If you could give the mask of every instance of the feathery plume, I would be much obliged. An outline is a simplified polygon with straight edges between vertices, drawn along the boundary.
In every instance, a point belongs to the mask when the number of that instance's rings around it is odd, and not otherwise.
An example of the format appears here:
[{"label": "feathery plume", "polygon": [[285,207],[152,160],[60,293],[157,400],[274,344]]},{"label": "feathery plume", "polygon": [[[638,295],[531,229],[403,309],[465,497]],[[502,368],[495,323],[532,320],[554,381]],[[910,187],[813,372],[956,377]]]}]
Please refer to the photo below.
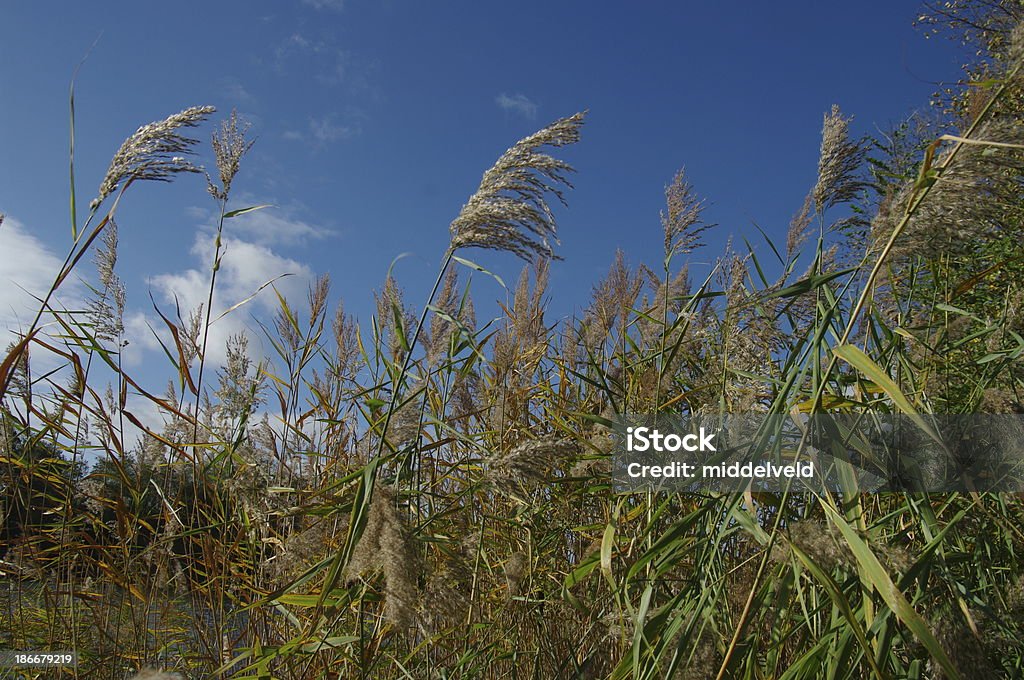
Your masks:
[{"label": "feathery plume", "polygon": [[142,126],[134,134],[127,138],[114,156],[99,189],[98,195],[89,206],[93,210],[125,181],[143,180],[170,181],[173,175],[182,172],[201,172],[200,168],[188,161],[184,156],[192,153],[191,147],[199,141],[178,134],[179,129],[195,127],[216,110],[213,106],[189,107],[165,119]]},{"label": "feathery plume", "polygon": [[434,314],[431,318],[429,339],[427,343],[427,354],[429,362],[434,366],[449,349],[455,326],[452,320],[457,318],[458,310],[457,269],[453,267],[448,269],[445,275],[443,286],[437,297],[435,307],[445,315]]},{"label": "feathery plume", "polygon": [[[642,264],[639,274],[646,282],[652,292],[652,298],[644,296],[640,308],[643,313],[638,316],[636,323],[641,337],[648,347],[657,347],[661,333],[668,333],[677,337],[679,333],[685,331],[685,327],[672,328],[675,317],[685,309],[685,299],[690,293],[691,287],[688,266],[682,267],[676,274],[664,279]],[[666,338],[666,344],[670,346],[674,345],[674,340]]]},{"label": "feathery plume", "polygon": [[203,312],[204,306],[201,302],[197,307],[189,313],[187,321],[179,319],[181,322],[181,339],[184,359],[186,365],[190,364],[192,360],[200,356],[205,350],[201,345],[200,340],[204,323]]},{"label": "feathery plume", "polygon": [[661,219],[664,231],[664,246],[666,261],[678,254],[688,254],[703,245],[701,238],[702,233],[713,225],[702,223],[701,215],[706,203],[698,198],[686,178],[684,169],[680,169],[665,190],[666,210],[661,212]]},{"label": "feathery plume", "polygon": [[[1007,216],[1017,216],[1020,178],[1024,171],[1024,152],[1014,146],[1024,144],[1024,122],[1006,116],[987,121],[978,127],[973,137],[979,143],[963,145],[950,161],[951,148],[936,162],[936,166],[943,168],[926,201],[920,203],[907,225],[902,242],[897,249],[900,254],[917,254],[932,258],[946,253],[961,254],[969,252],[981,241],[1013,228]],[[877,240],[876,246],[886,241],[902,215],[891,210],[874,225],[873,235]],[[906,206],[913,197],[914,187],[908,184],[896,198],[895,204]]]},{"label": "feathery plume", "polygon": [[452,549],[441,548],[441,560],[436,568],[432,571],[424,589],[423,605],[421,609],[422,619],[427,631],[438,632],[460,615],[464,615],[470,603],[469,595],[472,591],[474,577],[473,560],[466,555],[470,551],[464,546],[457,546]]},{"label": "feathery plume", "polygon": [[104,231],[101,241],[101,247],[97,249],[94,261],[97,267],[100,281],[105,290],[110,288],[116,280],[115,268],[118,254],[118,230],[116,221],[111,219]]},{"label": "feathery plume", "polygon": [[797,253],[808,237],[808,228],[812,220],[811,214],[812,210],[813,198],[810,193],[805,199],[800,210],[792,219],[787,232],[786,251],[787,259],[792,259]]},{"label": "feathery plume", "polygon": [[313,283],[309,286],[307,297],[310,309],[310,317],[311,323],[318,319],[325,309],[330,290],[330,278],[329,274],[324,274],[317,277]]},{"label": "feathery plume", "polygon": [[117,259],[118,239],[118,230],[116,222],[111,219],[104,230],[101,244],[94,259],[102,287],[99,292],[99,296],[88,303],[89,317],[94,326],[96,337],[103,340],[113,340],[119,337],[123,331],[123,316],[126,304],[126,293],[124,284],[114,271]]},{"label": "feathery plume", "polygon": [[381,340],[386,339],[388,351],[392,360],[399,361],[405,354],[406,350],[402,339],[416,324],[415,318],[410,314],[404,303],[402,289],[394,278],[389,273],[385,281],[383,288],[379,293],[374,292],[378,326]]},{"label": "feathery plume", "polygon": [[853,199],[864,185],[857,177],[857,172],[863,161],[865,150],[860,142],[851,142],[849,138],[849,125],[852,118],[843,116],[838,105],[833,105],[831,112],[825,115],[824,119],[817,181],[812,193],[817,212],[822,213],[833,205]]},{"label": "feathery plume", "polygon": [[354,318],[350,315],[346,314],[343,302],[339,300],[331,326],[335,343],[335,356],[331,366],[331,372],[335,378],[344,381],[349,381],[354,379],[361,365],[361,356],[357,334],[357,327]]},{"label": "feathery plume", "polygon": [[514,597],[522,594],[522,589],[523,583],[528,574],[530,565],[527,555],[521,551],[517,551],[510,556],[503,566],[504,571],[508,587],[509,596]]},{"label": "feathery plume", "polygon": [[[542,259],[535,262],[533,267],[523,267],[513,298],[511,310],[506,309],[507,317],[502,328],[496,333],[493,348],[493,362],[496,374],[503,374],[514,366],[521,367],[524,376],[528,374],[546,352],[547,330],[544,321],[544,307],[543,298],[547,290],[549,275],[548,261]],[[531,269],[533,274],[533,285],[531,290],[530,279]]]},{"label": "feathery plume", "polygon": [[778,562],[787,561],[790,553],[789,546],[794,546],[803,552],[818,566],[827,572],[839,567],[847,569],[856,563],[854,557],[847,544],[834,535],[830,525],[817,520],[803,520],[794,523],[789,527],[788,544],[776,544],[773,549],[772,559]]},{"label": "feathery plume", "polygon": [[220,180],[220,187],[216,186],[207,174],[208,191],[215,199],[226,200],[228,196],[232,182],[238,171],[241,157],[250,150],[255,140],[247,141],[245,136],[251,125],[247,122],[239,123],[236,109],[232,111],[228,119],[222,122],[219,132],[215,132],[210,136]]},{"label": "feathery plume", "polygon": [[542,146],[561,147],[578,142],[585,113],[578,113],[560,120],[521,140],[506,151],[484,175],[478,189],[469,199],[450,226],[451,250],[468,247],[477,247],[510,252],[527,261],[536,258],[559,259],[553,252],[551,241],[557,244],[555,219],[544,197],[549,192],[565,203],[561,187],[573,188],[566,175],[574,170],[569,164],[537,151]]},{"label": "feathery plume", "polygon": [[157,670],[145,669],[138,672],[131,680],[180,680],[181,676],[176,673],[165,673]]},{"label": "feathery plume", "polygon": [[230,335],[225,345],[227,358],[226,365],[218,371],[219,386],[215,393],[218,403],[217,411],[229,422],[237,421],[248,417],[263,401],[262,394],[263,374],[258,366],[253,372],[254,365],[248,351],[248,338],[244,332]]},{"label": "feathery plume", "polygon": [[420,436],[421,426],[421,416],[427,395],[423,382],[415,379],[409,386],[401,401],[396,405],[396,409],[388,425],[386,440],[396,449],[415,440]]},{"label": "feathery plume", "polygon": [[608,273],[593,289],[592,298],[592,310],[599,320],[600,327],[609,331],[618,323],[619,333],[625,333],[628,317],[643,286],[643,280],[641,274],[631,270],[621,249],[618,249]]},{"label": "feathery plume", "polygon": [[385,586],[385,616],[398,628],[414,626],[416,603],[418,599],[417,580],[419,572],[419,562],[411,538],[396,509],[395,489],[382,485],[375,488],[364,531],[352,554],[346,573],[350,581],[363,574],[378,571],[383,571]]},{"label": "feathery plume", "polygon": [[551,468],[564,461],[570,459],[578,453],[578,446],[570,439],[550,435],[536,440],[526,440],[505,451],[497,451],[487,457],[490,478],[501,490],[515,482],[534,481],[542,481],[547,478]]}]

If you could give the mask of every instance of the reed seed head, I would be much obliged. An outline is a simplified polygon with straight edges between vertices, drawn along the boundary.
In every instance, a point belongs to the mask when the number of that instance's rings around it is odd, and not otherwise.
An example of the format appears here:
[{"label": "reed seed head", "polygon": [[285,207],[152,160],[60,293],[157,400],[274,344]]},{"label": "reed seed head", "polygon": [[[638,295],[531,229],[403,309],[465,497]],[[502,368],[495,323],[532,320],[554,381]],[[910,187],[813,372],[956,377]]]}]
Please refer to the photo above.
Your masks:
[{"label": "reed seed head", "polygon": [[685,169],[680,169],[665,190],[666,210],[660,214],[664,232],[664,246],[666,261],[678,254],[689,254],[702,245],[701,234],[712,226],[703,222],[701,216],[705,205],[704,201],[698,198],[685,176]]},{"label": "reed seed head", "polygon": [[254,140],[247,140],[246,135],[251,125],[247,122],[239,122],[237,111],[233,110],[228,119],[222,122],[220,130],[212,134],[211,141],[221,184],[218,188],[207,175],[209,193],[217,199],[226,200],[230,191],[231,185],[239,169],[241,159],[252,147]]},{"label": "reed seed head", "polygon": [[94,324],[94,333],[98,339],[111,340],[119,337],[123,331],[123,316],[126,304],[126,290],[123,283],[114,271],[117,259],[118,245],[118,230],[116,222],[112,218],[104,229],[102,239],[94,260],[102,287],[99,291],[99,296],[88,303],[90,321]]},{"label": "reed seed head", "polygon": [[176,673],[167,673],[151,669],[143,669],[133,676],[132,680],[181,680],[181,676]]},{"label": "reed seed head", "polygon": [[573,188],[567,177],[573,170],[570,164],[538,151],[543,146],[560,147],[578,142],[585,113],[578,113],[561,119],[518,142],[506,151],[483,176],[479,188],[469,199],[450,226],[451,239],[450,250],[474,247],[510,252],[527,261],[537,258],[557,259],[551,243],[558,244],[555,220],[545,197],[550,193],[565,203],[561,187]]},{"label": "reed seed head", "polygon": [[[942,170],[926,199],[918,205],[909,222],[896,250],[901,254],[937,257],[948,254],[963,255],[972,252],[980,242],[1011,230],[1014,225],[1006,218],[1017,214],[1021,176],[1024,172],[1024,153],[1018,148],[1001,147],[986,143],[1014,145],[1024,144],[1024,121],[1007,117],[992,119],[979,126],[972,137],[980,143],[962,145],[954,156],[949,155],[955,147],[949,147],[934,165]],[[884,243],[902,214],[889,214],[888,221],[875,225],[875,237]],[[908,206],[916,190],[909,184],[895,199],[897,205]]]},{"label": "reed seed head", "polygon": [[191,163],[184,157],[192,153],[192,147],[199,141],[180,135],[179,130],[195,127],[215,111],[213,106],[189,107],[165,119],[142,126],[132,135],[128,137],[114,156],[99,189],[98,195],[90,204],[90,209],[95,209],[125,181],[143,180],[168,181],[176,174],[183,172],[201,172],[201,168]]},{"label": "reed seed head", "polygon": [[443,316],[435,313],[431,318],[430,331],[427,347],[427,354],[429,362],[434,366],[447,352],[457,325],[451,321],[458,318],[458,312],[457,269],[453,267],[446,272],[443,285],[437,297],[436,308],[443,312]]},{"label": "reed seed head", "polygon": [[813,195],[809,194],[805,199],[800,210],[791,220],[787,234],[786,248],[787,258],[792,259],[797,253],[808,237],[808,231],[812,218]]},{"label": "reed seed head", "polygon": [[861,143],[851,141],[849,137],[849,125],[853,118],[843,116],[838,105],[833,105],[831,112],[824,117],[817,183],[812,193],[817,212],[822,213],[833,205],[854,199],[864,185],[857,177],[857,173],[864,159],[865,151]]},{"label": "reed seed head", "polygon": [[419,598],[417,582],[420,566],[411,536],[397,513],[395,489],[381,485],[375,488],[364,531],[352,554],[345,574],[350,581],[363,574],[378,571],[383,571],[385,586],[385,617],[400,629],[414,625],[416,618],[416,604]]},{"label": "reed seed head", "polygon": [[489,456],[487,460],[491,479],[500,490],[512,484],[530,481],[539,482],[547,477],[552,467],[572,458],[578,453],[578,446],[570,439],[551,435],[533,440],[526,440],[502,452],[496,452]]},{"label": "reed seed head", "polygon": [[519,550],[511,555],[504,565],[504,571],[508,587],[509,595],[514,597],[522,594],[522,587],[529,571],[529,560],[526,554]]},{"label": "reed seed head", "polygon": [[[789,528],[788,543],[804,553],[818,566],[825,571],[831,571],[837,568],[850,569],[855,563],[855,559],[847,544],[833,534],[830,525],[816,520],[804,520],[792,524]],[[786,561],[790,552],[778,543],[773,550],[773,560]]]}]

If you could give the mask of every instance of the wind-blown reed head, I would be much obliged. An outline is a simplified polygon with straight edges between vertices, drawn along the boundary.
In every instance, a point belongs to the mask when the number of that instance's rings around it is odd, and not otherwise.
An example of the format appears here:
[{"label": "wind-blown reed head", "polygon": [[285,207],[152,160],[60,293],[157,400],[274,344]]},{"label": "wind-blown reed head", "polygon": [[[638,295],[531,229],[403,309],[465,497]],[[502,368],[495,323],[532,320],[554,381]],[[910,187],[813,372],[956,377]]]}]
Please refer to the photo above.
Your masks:
[{"label": "wind-blown reed head", "polygon": [[791,259],[798,254],[799,250],[807,239],[808,235],[808,229],[812,220],[812,210],[813,198],[811,194],[808,194],[804,201],[800,210],[792,219],[787,232],[786,249],[786,253],[787,259]]},{"label": "wind-blown reed head", "polygon": [[[985,241],[1019,232],[1019,202],[1021,178],[1024,174],[1024,122],[1012,116],[1001,116],[981,123],[972,135],[972,142],[959,148],[950,146],[938,155],[934,165],[942,170],[925,200],[916,205],[894,250],[899,257],[920,256],[935,259],[945,256],[967,256]],[[872,224],[873,249],[880,251],[918,192],[915,183],[908,181],[877,214]]]},{"label": "wind-blown reed head", "polygon": [[547,479],[552,468],[571,458],[578,453],[579,447],[570,439],[552,435],[548,435],[537,439],[525,440],[510,448],[492,452],[485,458],[489,471],[489,478],[501,492],[507,491],[509,487],[526,482],[538,482]]},{"label": "wind-blown reed head", "polygon": [[863,144],[849,139],[849,125],[852,118],[843,116],[838,105],[833,105],[831,112],[824,117],[818,175],[817,181],[813,191],[813,197],[816,208],[819,213],[823,212],[833,205],[854,199],[864,184],[858,179],[857,174],[863,160],[865,152]]},{"label": "wind-blown reed head", "polygon": [[99,193],[89,206],[94,209],[126,180],[146,180],[169,181],[173,175],[182,172],[202,172],[200,168],[183,157],[192,153],[191,148],[199,141],[180,135],[179,130],[196,126],[215,111],[213,106],[189,107],[165,119],[142,126],[132,135],[128,137],[114,156],[99,189]]},{"label": "wind-blown reed head", "polygon": [[574,170],[568,163],[538,151],[543,146],[561,147],[578,142],[584,117],[582,112],[559,120],[518,142],[506,151],[484,175],[478,189],[469,199],[450,226],[451,250],[467,247],[477,247],[510,252],[528,261],[537,257],[558,259],[552,248],[552,242],[557,244],[555,219],[546,201],[546,194],[551,193],[564,203],[562,187],[573,188],[566,176]]}]

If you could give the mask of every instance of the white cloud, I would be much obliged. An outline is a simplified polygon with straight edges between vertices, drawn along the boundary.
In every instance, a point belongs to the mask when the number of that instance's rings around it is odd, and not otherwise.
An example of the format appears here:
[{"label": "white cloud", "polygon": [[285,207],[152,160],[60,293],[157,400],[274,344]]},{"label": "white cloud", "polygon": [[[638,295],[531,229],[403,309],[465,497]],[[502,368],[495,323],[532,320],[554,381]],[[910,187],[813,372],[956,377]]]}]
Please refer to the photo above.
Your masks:
[{"label": "white cloud", "polygon": [[209,208],[200,206],[187,206],[184,210],[186,216],[193,220],[199,221],[209,219],[212,213]]},{"label": "white cloud", "polygon": [[[19,340],[34,320],[41,303],[63,263],[63,259],[57,255],[23,223],[13,217],[6,217],[0,225],[0,328],[0,359],[5,356],[4,349],[8,344]],[[69,375],[65,369],[67,360],[39,345],[32,345],[31,364],[34,379],[48,374],[48,381],[61,382]],[[85,308],[86,289],[79,277],[72,273],[50,299],[50,307],[57,310],[81,310]],[[65,332],[49,314],[44,314],[38,327],[48,343],[60,349],[66,342],[58,336]]]},{"label": "white cloud", "polygon": [[[271,204],[269,207],[239,215],[225,221],[225,233],[242,241],[248,241],[262,246],[285,245],[297,245],[331,236],[334,232],[327,228],[315,225],[291,216],[289,208],[282,208]],[[190,207],[185,209],[185,215],[199,222],[209,231],[214,230],[216,214],[208,208]],[[233,200],[230,209],[266,203],[250,195],[242,195],[237,201]]]},{"label": "white cloud", "polygon": [[[39,307],[39,301],[35,298],[42,298],[59,272],[63,261],[55,254],[22,223],[14,218],[6,217],[0,225],[0,268],[0,326],[4,333],[3,344],[10,342],[32,322]],[[73,276],[66,279],[56,298],[56,307],[78,308],[81,303],[82,286]]]},{"label": "white cloud", "polygon": [[495,103],[503,110],[521,115],[526,118],[531,120],[535,118],[538,110],[538,105],[524,95],[520,93],[511,96],[503,92],[495,98]]},{"label": "white cloud", "polygon": [[125,338],[129,340],[127,345],[123,347],[121,355],[123,364],[130,368],[137,368],[144,363],[144,352],[160,350],[157,339],[153,336],[153,330],[161,331],[146,314],[140,311],[126,312],[123,320]]},{"label": "white cloud", "polygon": [[310,224],[301,220],[288,218],[270,208],[238,216],[229,221],[226,229],[227,233],[243,235],[260,245],[292,245],[302,243],[312,239],[322,239],[332,234],[330,230]]},{"label": "white cloud", "polygon": [[[246,333],[250,339],[250,349],[257,359],[260,354],[261,336],[254,332],[247,321],[253,315],[266,323],[278,307],[278,300],[268,287],[239,308],[218,319],[229,308],[253,296],[263,285],[277,277],[288,275],[275,281],[274,286],[285,297],[297,302],[303,298],[315,275],[307,265],[279,254],[266,245],[226,235],[223,239],[223,255],[217,277],[211,319],[216,319],[209,329],[207,367],[222,366],[226,358],[225,344],[231,335]],[[190,250],[200,266],[176,272],[155,275],[146,280],[154,288],[154,297],[167,308],[162,312],[173,320],[177,303],[183,317],[187,319],[189,313],[207,302],[210,282],[210,263],[213,257],[214,241],[212,234],[200,233]],[[140,332],[136,340],[144,347],[155,346],[151,331],[145,327],[147,322],[163,337],[164,323],[158,319],[149,318],[145,320],[130,319],[128,326]]]}]

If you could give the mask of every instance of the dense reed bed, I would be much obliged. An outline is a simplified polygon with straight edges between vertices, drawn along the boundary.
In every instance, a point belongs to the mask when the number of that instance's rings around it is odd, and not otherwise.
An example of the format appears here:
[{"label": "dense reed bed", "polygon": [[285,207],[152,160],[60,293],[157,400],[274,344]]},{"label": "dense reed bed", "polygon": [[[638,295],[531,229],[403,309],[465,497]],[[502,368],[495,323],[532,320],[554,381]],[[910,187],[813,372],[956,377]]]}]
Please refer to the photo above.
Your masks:
[{"label": "dense reed bed", "polygon": [[[62,677],[125,678],[146,667],[194,678],[995,678],[1024,676],[1024,510],[1019,495],[990,493],[862,493],[854,485],[834,494],[614,494],[609,477],[610,425],[616,414],[1021,413],[1024,275],[1021,170],[1024,165],[1023,46],[998,25],[987,33],[988,79],[951,100],[956,116],[944,130],[916,119],[876,140],[851,139],[848,118],[836,107],[824,116],[818,177],[781,242],[721,252],[710,276],[694,281],[686,262],[707,235],[702,199],[682,171],[665,188],[663,260],[635,266],[620,252],[577,320],[553,325],[545,316],[550,270],[559,254],[551,200],[567,200],[572,170],[557,154],[585,131],[582,113],[556,121],[502,153],[445,232],[436,230],[442,265],[427,300],[410,300],[390,274],[378,288],[374,318],[359,325],[332,296],[328,277],[317,279],[304,300],[280,298],[276,316],[259,329],[276,355],[252,358],[244,335],[230,339],[225,367],[205,360],[225,224],[246,210],[228,209],[232,184],[252,143],[234,114],[212,134],[216,171],[207,181],[221,218],[205,307],[161,313],[168,384],[141,384],[121,364],[125,291],[117,272],[117,209],[136,183],[202,171],[188,159],[197,141],[185,135],[215,113],[198,106],[138,129],[117,152],[81,223],[72,204],[72,244],[36,319],[0,362],[3,514],[0,645],[17,649],[76,649],[80,664]],[[478,324],[473,295],[491,295],[484,249],[514,254],[526,263],[500,324]],[[73,272],[83,276],[96,264],[88,309],[60,309],[54,295]],[[63,368],[38,375],[32,356],[58,356]],[[162,416],[158,425],[130,405],[142,399]]]}]

